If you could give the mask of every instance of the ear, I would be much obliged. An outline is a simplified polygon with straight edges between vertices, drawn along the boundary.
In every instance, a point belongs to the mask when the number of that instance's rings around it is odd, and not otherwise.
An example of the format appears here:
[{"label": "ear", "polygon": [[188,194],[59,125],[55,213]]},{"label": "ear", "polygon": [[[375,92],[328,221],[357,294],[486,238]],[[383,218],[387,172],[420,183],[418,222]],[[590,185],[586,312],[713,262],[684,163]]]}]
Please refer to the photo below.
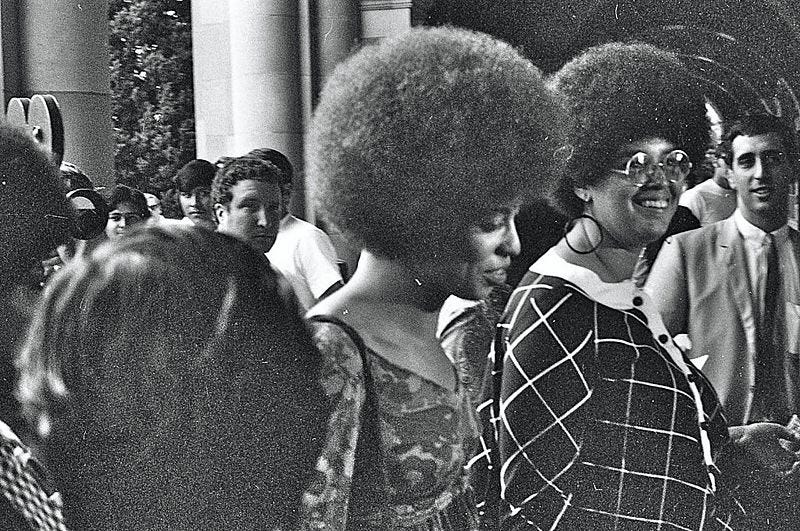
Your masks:
[{"label": "ear", "polygon": [[228,212],[227,208],[223,205],[219,203],[215,203],[213,207],[214,212],[216,216],[217,220],[220,225],[222,225],[226,222],[224,220],[227,218]]},{"label": "ear", "polygon": [[588,203],[592,201],[591,193],[589,189],[580,187],[575,187],[574,190],[575,195],[584,203]]}]

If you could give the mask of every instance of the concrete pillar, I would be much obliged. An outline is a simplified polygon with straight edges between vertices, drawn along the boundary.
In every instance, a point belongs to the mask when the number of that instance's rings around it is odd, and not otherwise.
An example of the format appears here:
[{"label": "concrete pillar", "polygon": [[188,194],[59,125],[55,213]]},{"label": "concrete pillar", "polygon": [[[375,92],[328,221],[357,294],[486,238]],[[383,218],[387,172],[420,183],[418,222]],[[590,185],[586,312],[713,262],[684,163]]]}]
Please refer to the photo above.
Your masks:
[{"label": "concrete pillar", "polygon": [[314,67],[315,91],[314,102],[325,81],[335,67],[353,51],[359,43],[361,35],[359,0],[316,0],[313,16],[313,28],[312,53],[316,60]]},{"label": "concrete pillar", "polygon": [[28,96],[22,93],[21,70],[19,44],[19,15],[17,2],[0,2],[0,85],[3,95],[2,103],[4,104],[2,111],[4,112],[10,99],[14,97]]},{"label": "concrete pillar", "polygon": [[197,157],[214,162],[221,156],[238,155],[231,141],[233,134],[231,87],[231,65],[230,38],[228,20],[228,9],[225,2],[220,0],[193,0],[191,4],[193,55],[193,73],[196,147]]},{"label": "concrete pillar", "polygon": [[[229,3],[229,17],[231,52],[231,85],[234,153],[243,153],[257,147],[271,147],[285,154],[297,170],[302,170],[303,141],[299,25],[299,8],[296,0],[238,0]],[[294,212],[303,212],[303,187],[301,182],[295,182],[298,192],[294,197],[292,208]]]},{"label": "concrete pillar", "polygon": [[65,159],[79,166],[99,185],[114,184],[114,143],[112,130],[108,43],[108,2],[104,0],[87,1],[83,0],[21,0],[18,5],[19,15],[19,57],[22,75],[21,88],[26,93],[13,95],[29,97],[34,94],[51,94],[58,100],[62,111],[65,134]]},{"label": "concrete pillar", "polygon": [[360,0],[361,6],[362,39],[367,43],[377,42],[385,38],[400,34],[411,28],[411,16],[412,0]]}]

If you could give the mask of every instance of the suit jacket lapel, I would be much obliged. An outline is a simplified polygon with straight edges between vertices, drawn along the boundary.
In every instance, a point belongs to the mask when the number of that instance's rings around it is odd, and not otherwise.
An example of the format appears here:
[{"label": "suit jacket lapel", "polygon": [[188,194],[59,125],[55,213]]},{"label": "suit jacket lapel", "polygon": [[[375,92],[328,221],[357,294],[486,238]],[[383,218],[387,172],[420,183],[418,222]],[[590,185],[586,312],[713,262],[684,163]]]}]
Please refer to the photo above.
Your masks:
[{"label": "suit jacket lapel", "polygon": [[728,289],[738,309],[738,314],[748,338],[748,343],[755,345],[755,320],[756,316],[754,312],[747,262],[744,247],[744,241],[737,229],[733,217],[725,221],[720,231],[719,245],[727,267]]}]

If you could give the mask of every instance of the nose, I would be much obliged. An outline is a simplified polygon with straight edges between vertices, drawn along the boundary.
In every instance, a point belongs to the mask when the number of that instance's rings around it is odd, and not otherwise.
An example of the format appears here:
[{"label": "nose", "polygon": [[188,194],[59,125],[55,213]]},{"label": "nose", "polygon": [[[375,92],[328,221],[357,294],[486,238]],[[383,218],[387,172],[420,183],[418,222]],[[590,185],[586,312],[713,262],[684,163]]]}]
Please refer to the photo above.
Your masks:
[{"label": "nose", "polygon": [[760,180],[766,177],[766,168],[760,156],[755,158],[755,162],[753,168],[753,178]]},{"label": "nose", "polygon": [[504,254],[508,256],[516,256],[520,254],[521,250],[521,245],[516,226],[515,219],[510,219],[508,225],[501,248]]},{"label": "nose", "polygon": [[119,220],[117,223],[118,227],[124,228],[126,225],[126,218],[123,216],[122,215],[119,219]]}]

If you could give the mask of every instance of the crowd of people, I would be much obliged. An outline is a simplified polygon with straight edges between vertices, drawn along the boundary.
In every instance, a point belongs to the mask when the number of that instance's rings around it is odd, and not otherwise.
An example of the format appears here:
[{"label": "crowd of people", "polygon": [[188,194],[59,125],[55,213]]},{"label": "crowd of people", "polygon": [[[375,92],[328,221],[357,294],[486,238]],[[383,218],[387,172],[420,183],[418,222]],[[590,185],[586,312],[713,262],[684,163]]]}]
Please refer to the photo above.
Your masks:
[{"label": "crowd of people", "polygon": [[[309,126],[305,170],[317,214],[362,252],[351,275],[326,232],[290,212],[295,170],[282,152],[266,147],[216,161],[194,160],[179,169],[167,194],[146,193],[121,184],[101,191],[73,164],[57,169],[31,138],[9,126],[0,125],[0,372],[0,523],[15,530],[196,529],[480,531],[493,529],[788,530],[800,528],[800,234],[789,225],[789,194],[800,162],[795,130],[781,118],[751,108],[730,119],[719,142],[712,142],[702,88],[676,54],[644,43],[608,43],[587,49],[548,77],[510,45],[484,34],[455,28],[419,28],[352,54],[328,78]],[[688,189],[710,162],[714,176]],[[553,222],[567,222],[554,237]]]}]

